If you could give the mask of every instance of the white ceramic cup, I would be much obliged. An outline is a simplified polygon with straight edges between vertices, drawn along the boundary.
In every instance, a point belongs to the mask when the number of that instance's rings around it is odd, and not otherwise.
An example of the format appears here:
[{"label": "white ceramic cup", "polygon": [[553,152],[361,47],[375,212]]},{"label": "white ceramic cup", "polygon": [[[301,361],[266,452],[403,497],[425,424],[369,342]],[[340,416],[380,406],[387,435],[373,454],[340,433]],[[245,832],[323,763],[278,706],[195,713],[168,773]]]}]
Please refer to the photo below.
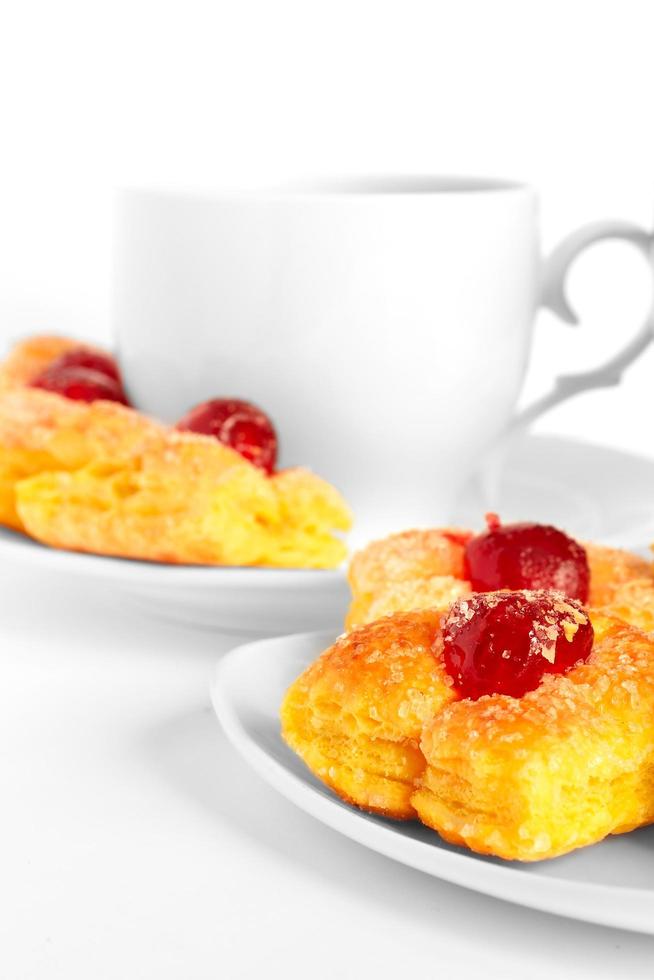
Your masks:
[{"label": "white ceramic cup", "polygon": [[233,396],[253,401],[272,416],[280,437],[281,465],[305,464],[335,484],[354,507],[359,540],[394,529],[446,520],[458,489],[488,449],[511,425],[524,424],[545,408],[585,387],[611,383],[651,339],[650,324],[601,370],[559,380],[552,392],[516,420],[513,412],[527,366],[535,312],[541,303],[573,322],[562,288],[567,266],[587,244],[605,238],[626,238],[649,256],[652,240],[645,231],[622,222],[602,222],[576,231],[544,264],[539,249],[536,194],[530,187],[506,181],[451,178],[398,179],[353,181],[259,192],[202,194],[129,190],[119,193],[116,218],[114,312],[118,351],[128,390],[138,408],[172,422],[192,406],[210,397]]}]

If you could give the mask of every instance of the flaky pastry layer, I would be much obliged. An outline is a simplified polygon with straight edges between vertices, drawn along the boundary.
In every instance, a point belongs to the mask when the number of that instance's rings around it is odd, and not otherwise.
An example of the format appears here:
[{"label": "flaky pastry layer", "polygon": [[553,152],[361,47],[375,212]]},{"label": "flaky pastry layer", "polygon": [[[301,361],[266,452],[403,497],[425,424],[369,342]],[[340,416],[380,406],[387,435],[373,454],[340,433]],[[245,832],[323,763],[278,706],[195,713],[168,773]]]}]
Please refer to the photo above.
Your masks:
[{"label": "flaky pastry layer", "polygon": [[455,696],[438,660],[440,645],[440,615],[433,610],[394,615],[343,635],[308,668],[289,689],[281,709],[282,733],[288,744],[301,756],[309,768],[342,798],[365,809],[403,820],[416,815],[411,802],[414,781],[425,766],[419,743],[424,723]]}]

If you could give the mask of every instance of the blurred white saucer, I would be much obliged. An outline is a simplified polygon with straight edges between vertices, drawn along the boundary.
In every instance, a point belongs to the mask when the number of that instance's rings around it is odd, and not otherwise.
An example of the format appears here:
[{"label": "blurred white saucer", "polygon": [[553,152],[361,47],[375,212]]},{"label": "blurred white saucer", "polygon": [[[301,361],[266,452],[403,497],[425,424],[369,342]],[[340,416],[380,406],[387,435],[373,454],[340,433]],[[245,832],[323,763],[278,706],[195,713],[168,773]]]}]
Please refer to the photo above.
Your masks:
[{"label": "blurred white saucer", "polygon": [[458,499],[452,522],[465,527],[480,528],[485,510],[496,510],[504,522],[525,520],[552,524],[562,528],[576,538],[649,553],[648,545],[654,538],[654,460],[610,448],[558,437],[528,435],[514,443],[507,453],[494,490],[484,490],[482,479],[476,478],[469,483]]},{"label": "blurred white saucer", "polygon": [[[349,599],[344,570],[299,570],[260,568],[208,567],[167,565],[54,550],[5,529],[0,529],[0,561],[28,564],[43,574],[79,576],[111,589],[121,603],[128,602],[156,618],[245,637],[273,636],[312,630],[340,631]],[[479,480],[472,481],[459,496],[457,507],[449,522],[481,529],[485,510],[497,510],[504,521],[533,520],[558,525],[577,537],[644,552],[654,536],[654,460],[580,442],[551,437],[527,436],[510,449],[493,500],[483,493]],[[439,520],[435,514],[435,524],[449,521],[446,514]]]},{"label": "blurred white saucer", "polygon": [[158,619],[250,638],[302,631],[319,622],[323,629],[341,625],[348,598],[347,584],[343,570],[317,570],[170,565],[51,549],[20,534],[0,528],[0,560],[4,563],[27,563],[40,573],[83,578],[88,586],[95,580],[99,587],[109,589],[121,605],[127,603]]}]

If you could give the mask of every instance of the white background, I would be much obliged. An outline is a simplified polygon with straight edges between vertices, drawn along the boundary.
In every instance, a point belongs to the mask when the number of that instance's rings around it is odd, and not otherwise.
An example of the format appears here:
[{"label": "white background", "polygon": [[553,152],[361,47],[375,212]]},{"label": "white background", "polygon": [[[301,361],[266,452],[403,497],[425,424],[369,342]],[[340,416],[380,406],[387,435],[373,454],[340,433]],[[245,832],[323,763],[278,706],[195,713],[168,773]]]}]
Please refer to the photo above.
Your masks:
[{"label": "white background", "polygon": [[[58,2],[54,4],[26,1],[6,6],[0,29],[0,174],[0,332],[7,337],[41,328],[102,337],[110,336],[109,296],[111,187],[134,182],[242,185],[309,173],[456,172],[516,176],[541,188],[544,249],[578,224],[601,217],[623,217],[651,226],[654,209],[654,128],[652,124],[652,48],[654,17],[649,0],[514,2],[383,2],[252,2]],[[609,351],[615,335],[634,328],[648,304],[649,285],[641,260],[625,246],[608,244],[582,260],[572,278],[572,294],[584,316],[585,329],[573,332],[542,316],[529,391],[541,389],[558,364],[580,366]],[[588,396],[581,405],[563,407],[541,426],[637,449],[649,446],[653,353],[630,374],[625,391]]]},{"label": "white background", "polygon": [[[654,208],[653,46],[654,12],[648,0],[540,2],[356,2],[122,2],[23,2],[0,7],[0,341],[43,329],[109,340],[111,187],[134,182],[243,185],[304,174],[458,172],[521,177],[541,189],[544,249],[578,224],[601,217],[624,217],[651,227]],[[250,904],[228,902],[239,867],[228,861],[229,878],[199,888],[201,848],[191,846],[194,835],[220,849],[220,786],[192,785],[203,801],[194,823],[183,777],[186,751],[210,757],[201,713],[211,650],[207,640],[167,633],[161,641],[131,619],[117,638],[122,654],[112,689],[109,653],[94,651],[92,621],[75,638],[75,600],[66,592],[54,604],[44,586],[35,587],[33,608],[20,577],[4,593],[5,659],[17,694],[6,699],[12,709],[11,794],[36,810],[12,826],[11,891],[7,977],[163,977],[190,977],[283,975],[283,946],[293,947],[286,976],[325,975],[324,942],[334,974],[350,975],[336,959],[341,931],[361,918],[361,950],[348,952],[360,975],[406,971],[445,976],[501,976],[645,976],[654,950],[649,940],[569,924],[495,903],[361,857],[360,874],[371,876],[374,888],[346,882],[356,849],[343,843],[324,867],[310,849],[324,838],[244,776],[249,807],[270,806],[273,819],[290,822],[300,839],[300,861],[290,843],[274,845],[260,815],[248,825],[250,862],[260,864],[266,894],[258,896],[256,866],[244,868]],[[576,333],[542,316],[528,392],[541,389],[558,364],[568,370],[598,360],[636,326],[648,306],[652,280],[625,246],[604,245],[582,260],[572,277],[572,295],[585,320]],[[141,846],[147,839],[139,792],[152,809],[167,800],[150,786],[159,749],[148,742],[135,763],[111,722],[92,729],[92,697],[111,720],[130,686],[126,645],[138,644],[139,691],[159,690],[172,719],[160,752],[172,751],[176,779],[159,851],[106,880],[93,876],[94,859],[112,839],[118,855],[133,832]],[[652,454],[652,352],[628,375],[622,388],[558,408],[538,427]],[[100,838],[102,763],[88,811],[79,816],[80,780],[90,777],[102,749],[125,748],[125,799],[133,808]],[[48,814],[49,791],[31,783],[26,767],[39,757],[41,735],[61,748],[56,814]],[[298,937],[292,896],[305,888],[315,907],[316,927]],[[289,913],[275,899],[275,874],[285,881]],[[189,722],[175,698],[177,677],[190,706]],[[66,829],[81,840],[82,851],[67,852]],[[152,906],[147,881],[155,879],[160,894]],[[221,858],[214,851],[207,863],[215,877]],[[164,858],[177,845],[170,880]],[[40,718],[40,690],[52,729]],[[164,899],[167,880],[182,893]],[[112,856],[97,859],[106,876]]]}]

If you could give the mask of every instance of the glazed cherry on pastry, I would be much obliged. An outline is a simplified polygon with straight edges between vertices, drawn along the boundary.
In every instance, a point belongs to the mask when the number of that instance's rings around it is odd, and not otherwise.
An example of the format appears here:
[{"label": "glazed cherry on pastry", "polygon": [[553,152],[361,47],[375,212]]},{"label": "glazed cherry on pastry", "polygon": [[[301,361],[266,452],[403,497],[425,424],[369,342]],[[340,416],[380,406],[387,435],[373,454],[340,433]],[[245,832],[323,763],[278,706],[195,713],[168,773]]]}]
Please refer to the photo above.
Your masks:
[{"label": "glazed cherry on pastry", "polygon": [[100,399],[115,401],[128,404],[117,364],[111,356],[83,347],[68,350],[51,362],[42,373],[31,382],[31,386],[51,391],[71,399],[90,402]]},{"label": "glazed cherry on pastry", "polygon": [[47,370],[32,382],[31,386],[59,394],[69,399],[90,402],[98,400],[105,400],[128,404],[122,385],[112,377],[89,368],[72,366],[58,369]]},{"label": "glazed cherry on pastry", "polygon": [[470,539],[465,548],[466,575],[475,591],[492,591],[500,589],[554,589],[582,602],[587,602],[590,576],[587,556],[584,548],[557,528],[547,525],[524,523],[502,525],[496,515],[490,513],[487,517],[487,531]]},{"label": "glazed cherry on pastry", "polygon": [[564,673],[579,662],[587,660],[592,650],[594,631],[588,616],[579,603],[560,593],[546,590],[537,591],[480,593],[456,600],[442,624],[444,666],[461,697],[475,700],[484,695],[503,694],[518,698],[536,688],[546,673]]},{"label": "glazed cherry on pastry", "polygon": [[81,347],[68,350],[50,363],[45,373],[57,372],[64,369],[75,367],[83,367],[97,372],[113,379],[122,385],[122,381],[117,363],[113,357],[104,353]]},{"label": "glazed cherry on pastry", "polygon": [[239,399],[212,399],[194,407],[178,422],[176,428],[183,431],[190,431],[215,437],[223,444],[234,449],[254,465],[262,469],[269,474],[273,472],[276,462],[278,445],[276,432],[268,416],[255,405]]}]

